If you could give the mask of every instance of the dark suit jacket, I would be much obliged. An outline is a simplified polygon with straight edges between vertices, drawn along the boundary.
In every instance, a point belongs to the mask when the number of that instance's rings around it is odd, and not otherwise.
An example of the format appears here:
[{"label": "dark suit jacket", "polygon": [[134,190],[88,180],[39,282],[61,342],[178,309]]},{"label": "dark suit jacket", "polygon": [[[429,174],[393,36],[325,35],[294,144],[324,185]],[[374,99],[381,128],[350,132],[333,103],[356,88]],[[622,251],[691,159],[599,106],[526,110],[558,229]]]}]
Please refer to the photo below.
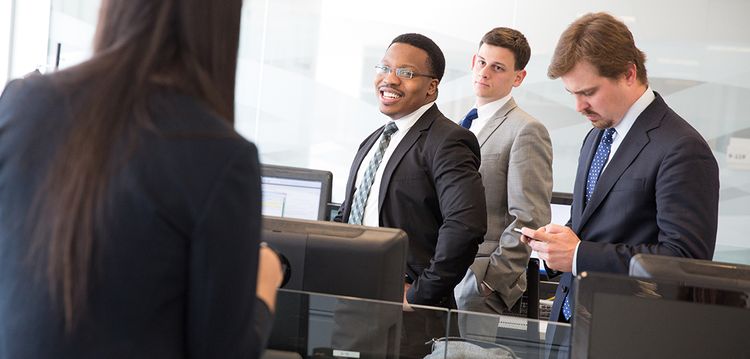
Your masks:
[{"label": "dark suit jacket", "polygon": [[[577,272],[591,271],[627,274],[630,257],[638,253],[644,253],[710,260],[714,254],[718,216],[719,182],[717,162],[704,138],[689,124],[671,109],[657,92],[655,99],[638,117],[599,179],[589,204],[584,205],[586,175],[603,130],[592,129],[586,137],[580,153],[569,225],[581,240],[577,256]],[[565,273],[560,281],[551,314],[551,320],[559,320],[564,296],[569,295],[571,307],[575,305],[572,290],[572,273]]]},{"label": "dark suit jacket", "polygon": [[[29,238],[17,223],[34,223],[35,219],[26,217],[32,197],[46,173],[66,130],[75,119],[69,116],[68,106],[80,89],[40,76],[10,83],[0,99],[0,358],[253,358],[259,356],[271,322],[269,310],[256,299],[255,291],[261,219],[259,165],[255,146],[238,136],[230,124],[220,119],[195,99],[164,89],[159,90],[148,100],[153,127],[136,131],[136,148],[133,152],[115,151],[112,160],[121,163],[111,180],[107,195],[110,200],[103,234],[95,238],[95,250],[85,316],[71,334],[65,334],[61,306],[50,295],[46,278],[35,276],[44,260],[28,261]],[[115,148],[123,148],[123,141],[113,144]]]},{"label": "dark suit jacket", "polygon": [[[406,296],[410,304],[454,306],[453,288],[462,279],[472,262],[486,230],[486,209],[484,192],[478,170],[480,163],[480,149],[476,138],[472,133],[449,120],[433,105],[417,121],[397,146],[385,167],[379,191],[379,216],[380,226],[404,229],[409,238],[409,251],[406,274],[414,283]],[[356,176],[364,157],[382,133],[382,127],[370,135],[360,146],[352,165],[346,188],[346,199],[341,208],[342,221],[347,222],[355,190]]]}]

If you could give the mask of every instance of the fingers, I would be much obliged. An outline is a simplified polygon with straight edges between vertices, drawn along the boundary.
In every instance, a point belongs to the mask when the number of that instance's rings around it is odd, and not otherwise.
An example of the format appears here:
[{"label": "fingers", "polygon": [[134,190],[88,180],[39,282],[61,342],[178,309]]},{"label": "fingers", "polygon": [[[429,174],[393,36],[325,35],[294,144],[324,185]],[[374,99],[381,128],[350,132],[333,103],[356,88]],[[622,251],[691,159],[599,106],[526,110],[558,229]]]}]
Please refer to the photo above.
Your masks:
[{"label": "fingers", "polygon": [[551,234],[555,234],[562,233],[570,229],[568,227],[552,223],[550,223],[543,227],[544,229],[545,227],[545,232]]},{"label": "fingers", "polygon": [[534,238],[534,235],[536,231],[531,229],[527,227],[522,227],[521,230],[522,235],[521,238],[524,242],[528,244],[530,240]]},{"label": "fingers", "polygon": [[258,279],[262,278],[272,283],[276,283],[276,288],[283,282],[283,273],[280,260],[274,251],[266,246],[261,246],[259,254],[258,271]]},{"label": "fingers", "polygon": [[533,250],[539,253],[539,254],[544,253],[546,254],[549,250],[549,246],[547,242],[540,241],[531,239],[528,243],[532,250]]},{"label": "fingers", "polygon": [[547,232],[546,226],[545,226],[533,231],[531,228],[524,227],[521,229],[523,236],[528,237],[523,243],[529,244],[531,240],[541,241],[546,242],[551,240],[551,236]]}]

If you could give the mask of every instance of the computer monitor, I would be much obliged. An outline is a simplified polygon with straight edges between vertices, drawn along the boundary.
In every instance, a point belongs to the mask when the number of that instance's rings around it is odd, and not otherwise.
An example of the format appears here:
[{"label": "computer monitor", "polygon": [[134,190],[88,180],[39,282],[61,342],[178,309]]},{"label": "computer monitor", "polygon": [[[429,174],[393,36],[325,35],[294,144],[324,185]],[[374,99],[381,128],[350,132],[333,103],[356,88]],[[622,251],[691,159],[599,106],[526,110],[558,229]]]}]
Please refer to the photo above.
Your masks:
[{"label": "computer monitor", "polygon": [[314,220],[326,220],[328,213],[326,206],[331,201],[332,181],[332,173],[328,171],[263,164],[261,170],[262,194],[263,198],[262,209],[263,215]]},{"label": "computer monitor", "polygon": [[689,285],[707,285],[713,288],[750,288],[750,265],[745,265],[710,261],[648,254],[637,254],[630,259],[629,276],[636,277],[672,280]]},{"label": "computer monitor", "polygon": [[551,222],[556,224],[565,225],[569,220],[571,216],[571,208],[573,197],[571,193],[559,192],[553,192],[551,199]]},{"label": "computer monitor", "polygon": [[388,228],[370,227],[332,222],[324,222],[264,216],[262,238],[272,247],[286,256],[290,263],[291,277],[285,288],[312,292],[398,302],[402,301],[406,260],[408,248],[407,237],[403,230]]},{"label": "computer monitor", "polygon": [[708,282],[696,285],[670,280],[638,278],[620,275],[584,272],[576,280],[575,314],[573,319],[572,358],[639,358],[643,357],[702,358],[750,358],[750,346],[746,343],[750,330],[750,287],[740,286],[730,289],[720,280],[719,289]]},{"label": "computer monitor", "polygon": [[[286,256],[290,264],[291,277],[284,289],[289,289],[402,303],[408,246],[406,233],[398,229],[371,227],[338,223],[264,216],[262,237],[270,246]],[[304,356],[309,355],[319,328],[326,327],[344,317],[339,314],[343,311],[337,305],[319,298],[311,302],[304,296],[280,293],[277,302],[277,309],[273,332],[269,340],[269,348],[296,352]],[[364,352],[383,350],[398,337],[400,306],[396,307],[397,312],[393,313],[393,306],[385,306],[377,318],[384,330],[379,334],[363,333],[359,337],[370,335],[368,343],[384,343],[374,348],[353,347]],[[350,317],[365,309],[348,307]],[[318,325],[320,321],[327,321],[329,325]],[[339,313],[330,316],[320,313]]]}]

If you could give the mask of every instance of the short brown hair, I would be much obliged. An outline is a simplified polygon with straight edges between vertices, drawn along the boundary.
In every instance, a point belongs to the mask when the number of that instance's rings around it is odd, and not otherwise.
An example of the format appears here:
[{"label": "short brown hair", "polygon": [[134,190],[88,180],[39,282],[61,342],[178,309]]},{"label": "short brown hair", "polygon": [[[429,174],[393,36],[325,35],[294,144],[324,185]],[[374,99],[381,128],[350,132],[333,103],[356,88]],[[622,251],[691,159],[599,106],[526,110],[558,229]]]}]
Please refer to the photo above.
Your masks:
[{"label": "short brown hair", "polygon": [[479,47],[484,44],[505,48],[511,51],[514,55],[515,60],[514,71],[523,70],[527,64],[530,58],[531,50],[526,38],[521,32],[510,28],[502,27],[498,27],[491,30],[484,35],[479,43]]},{"label": "short brown hair", "polygon": [[598,71],[600,76],[615,79],[626,73],[630,64],[636,64],[637,78],[642,84],[648,84],[647,74],[645,66],[645,54],[635,46],[632,34],[624,23],[607,13],[600,12],[586,14],[572,23],[561,35],[548,70],[548,78],[555,79],[562,76],[571,71],[576,64],[582,61],[586,61],[592,64]]}]

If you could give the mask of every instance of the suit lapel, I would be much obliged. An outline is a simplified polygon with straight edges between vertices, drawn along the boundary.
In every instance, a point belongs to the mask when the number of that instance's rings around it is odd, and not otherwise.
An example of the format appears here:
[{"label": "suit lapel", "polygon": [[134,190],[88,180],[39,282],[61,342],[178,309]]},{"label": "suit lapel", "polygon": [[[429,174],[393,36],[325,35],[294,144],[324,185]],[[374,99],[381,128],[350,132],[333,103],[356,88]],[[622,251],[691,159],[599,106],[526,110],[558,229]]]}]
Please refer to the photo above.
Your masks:
[{"label": "suit lapel", "polygon": [[347,185],[347,194],[346,198],[353,198],[354,193],[356,189],[356,177],[358,173],[362,163],[367,154],[375,143],[379,138],[383,131],[383,126],[381,126],[366,139],[361,146],[355,156],[354,160],[350,169],[350,179]]},{"label": "suit lapel", "polygon": [[[577,213],[572,213],[573,217],[581,218],[584,212],[585,194],[585,185],[590,164],[593,159],[597,145],[603,131],[594,128],[588,133],[581,150],[581,156],[578,163],[582,163],[578,167],[575,184],[574,185],[574,203],[577,203],[581,205],[574,206],[573,210]],[[573,230],[577,233],[579,233],[583,223],[582,219],[577,221],[573,221]]]},{"label": "suit lapel", "polygon": [[603,201],[614,185],[643,149],[649,142],[648,132],[653,129],[658,127],[666,111],[666,106],[661,98],[658,96],[638,117],[609,163],[597,181],[596,188],[591,198],[584,211],[580,222],[582,226],[590,217],[595,210]]},{"label": "suit lapel", "polygon": [[381,180],[379,192],[378,204],[379,215],[383,204],[385,195],[390,183],[393,173],[405,155],[423,134],[423,132],[427,131],[437,117],[442,115],[438,109],[436,104],[433,104],[416,122],[407,133],[403,139],[399,143],[389,159],[384,170]]},{"label": "suit lapel", "polygon": [[477,136],[480,147],[490,138],[493,133],[497,131],[500,126],[506,120],[508,115],[511,111],[517,107],[517,106],[512,96],[489,120],[485,126],[479,132]]}]

